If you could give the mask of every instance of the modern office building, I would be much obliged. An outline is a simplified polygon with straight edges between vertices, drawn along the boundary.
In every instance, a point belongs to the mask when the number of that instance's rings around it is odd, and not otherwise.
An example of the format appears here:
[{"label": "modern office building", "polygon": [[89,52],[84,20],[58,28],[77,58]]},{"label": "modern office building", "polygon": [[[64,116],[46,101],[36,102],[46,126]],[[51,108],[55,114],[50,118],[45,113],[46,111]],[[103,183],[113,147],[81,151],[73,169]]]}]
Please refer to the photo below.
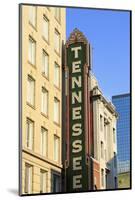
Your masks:
[{"label": "modern office building", "polygon": [[93,145],[93,153],[92,157],[93,163],[93,185],[94,189],[116,189],[117,187],[117,139],[116,141],[117,133],[116,128],[117,116],[118,116],[112,103],[107,100],[103,95],[102,91],[100,89],[97,81],[95,77],[91,74],[90,75],[90,80],[91,104],[92,119]]},{"label": "modern office building", "polygon": [[117,135],[118,153],[118,173],[120,173],[130,171],[130,94],[128,93],[129,94],[125,94],[117,95],[112,97],[112,101],[115,106],[119,116],[118,118],[117,127]]},{"label": "modern office building", "polygon": [[21,98],[20,103],[20,131],[21,135],[20,142],[21,148],[20,181],[20,194],[43,193],[53,193],[61,191],[61,183],[62,161],[61,155],[62,149],[62,132],[61,130],[62,124],[61,120],[62,118],[61,114],[62,98],[62,43],[65,42],[65,8],[61,8],[40,6],[20,5],[20,42],[21,46],[20,63],[20,94]]}]

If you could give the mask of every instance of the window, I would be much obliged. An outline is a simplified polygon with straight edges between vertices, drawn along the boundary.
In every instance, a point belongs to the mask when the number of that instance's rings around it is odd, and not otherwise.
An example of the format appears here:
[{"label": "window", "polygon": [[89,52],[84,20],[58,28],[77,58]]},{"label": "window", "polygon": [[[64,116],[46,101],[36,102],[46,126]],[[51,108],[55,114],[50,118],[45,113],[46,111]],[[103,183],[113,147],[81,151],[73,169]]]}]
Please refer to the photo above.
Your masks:
[{"label": "window", "polygon": [[54,81],[55,87],[56,85],[59,89],[60,85],[60,68],[58,64],[56,62],[54,65]]},{"label": "window", "polygon": [[105,161],[107,161],[107,152],[105,148]]},{"label": "window", "polygon": [[54,123],[55,121],[58,125],[59,124],[60,118],[60,103],[58,99],[56,98],[54,98]]},{"label": "window", "polygon": [[115,144],[115,128],[113,128],[113,141]]},{"label": "window", "polygon": [[29,9],[29,20],[30,24],[32,24],[35,28],[36,26],[36,20],[37,14],[37,10],[36,6],[30,6]]},{"label": "window", "polygon": [[47,53],[43,50],[42,59],[42,72],[48,79],[49,73],[49,57]]},{"label": "window", "polygon": [[114,177],[115,188],[117,188],[117,177]]},{"label": "window", "polygon": [[47,116],[48,116],[48,92],[43,86],[42,88],[42,93],[41,102],[42,100],[41,105],[41,112]]},{"label": "window", "polygon": [[47,172],[43,170],[40,170],[40,193],[46,193],[47,191]]},{"label": "window", "polygon": [[117,161],[116,152],[114,152],[114,166],[116,169]]},{"label": "window", "polygon": [[101,158],[104,158],[104,146],[102,140],[101,143]]},{"label": "window", "polygon": [[104,186],[104,169],[101,169],[101,184],[103,188]]},{"label": "window", "polygon": [[60,53],[60,35],[58,31],[56,30],[55,29],[55,33],[54,44],[56,46],[54,46],[57,53]]},{"label": "window", "polygon": [[44,128],[42,126],[41,131],[41,155],[47,157],[48,141],[48,131]]},{"label": "window", "polygon": [[54,139],[54,161],[58,162],[59,160],[59,155],[60,151],[59,146],[59,136],[58,138],[55,134]]},{"label": "window", "polygon": [[29,193],[28,194],[32,193],[32,166],[26,163],[25,166],[25,193]]},{"label": "window", "polygon": [[100,129],[102,132],[103,128],[103,118],[101,114],[100,116]]},{"label": "window", "polygon": [[59,23],[60,21],[60,13],[61,15],[60,10],[61,12],[60,8],[55,8],[55,17],[58,21]]},{"label": "window", "polygon": [[28,75],[27,84],[27,102],[33,106],[34,106],[35,102],[35,81],[32,77]]},{"label": "window", "polygon": [[52,174],[52,191],[53,193],[60,192],[60,176],[56,174]]},{"label": "window", "polygon": [[104,138],[106,141],[107,135],[107,131],[108,125],[106,124],[108,124],[106,119],[104,117]]},{"label": "window", "polygon": [[36,43],[32,37],[30,35],[29,37],[29,44],[28,55],[28,59],[31,64],[34,65],[36,64]]},{"label": "window", "polygon": [[34,122],[28,118],[27,117],[26,126],[26,146],[27,148],[32,150],[33,148],[34,133]]},{"label": "window", "polygon": [[44,38],[48,43],[49,39],[49,21],[44,15],[43,18],[43,36]]}]

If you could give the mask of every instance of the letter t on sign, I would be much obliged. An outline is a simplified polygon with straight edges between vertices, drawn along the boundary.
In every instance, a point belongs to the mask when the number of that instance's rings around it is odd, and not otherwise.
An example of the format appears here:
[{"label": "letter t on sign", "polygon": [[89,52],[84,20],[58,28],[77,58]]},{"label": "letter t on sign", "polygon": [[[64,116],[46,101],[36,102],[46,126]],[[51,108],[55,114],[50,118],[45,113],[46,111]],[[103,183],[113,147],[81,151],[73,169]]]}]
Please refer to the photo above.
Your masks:
[{"label": "letter t on sign", "polygon": [[71,48],[72,49],[70,50],[75,52],[75,58],[78,58],[78,51],[81,50],[81,46],[77,47]]}]

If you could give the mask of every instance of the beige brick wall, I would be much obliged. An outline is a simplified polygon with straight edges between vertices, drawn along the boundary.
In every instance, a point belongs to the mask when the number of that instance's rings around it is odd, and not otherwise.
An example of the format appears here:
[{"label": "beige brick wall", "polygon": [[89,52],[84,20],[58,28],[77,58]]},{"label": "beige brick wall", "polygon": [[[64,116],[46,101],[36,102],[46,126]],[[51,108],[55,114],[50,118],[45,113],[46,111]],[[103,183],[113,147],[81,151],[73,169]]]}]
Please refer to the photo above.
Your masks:
[{"label": "beige brick wall", "polygon": [[[25,163],[30,163],[33,167],[33,189],[32,193],[40,193],[40,169],[46,170],[48,172],[47,191],[51,193],[51,171],[52,169],[60,173],[61,173],[62,164],[61,157],[61,144],[62,140],[61,125],[61,107],[62,103],[61,94],[62,73],[61,52],[59,56],[54,50],[54,32],[56,28],[60,34],[60,43],[62,46],[62,40],[66,41],[65,40],[65,9],[61,7],[61,21],[60,23],[55,19],[54,14],[54,8],[52,7],[49,9],[43,6],[37,7],[37,25],[36,29],[31,26],[29,22],[29,6],[22,6],[22,149],[22,159],[23,157],[22,165],[22,193],[24,193],[25,181]],[[26,149],[26,118],[28,117],[34,121],[34,147],[33,151]],[[27,103],[27,78],[30,74],[35,80],[35,108],[30,107]],[[48,158],[43,158],[40,154],[40,142],[41,126],[45,127],[48,131]],[[49,93],[48,118],[41,114],[41,89],[43,85],[47,89]],[[36,65],[35,67],[30,64],[28,60],[28,48],[29,34],[36,42]],[[49,81],[42,75],[42,48],[48,53],[49,57]],[[53,157],[53,146],[54,134],[58,135],[60,139],[60,159],[58,163],[54,162]],[[60,102],[60,126],[56,125],[53,120],[53,113],[54,97],[58,98]],[[42,34],[42,28],[43,14],[49,19],[49,44],[43,39]],[[54,78],[54,62],[58,63],[60,67],[60,90],[55,87],[53,82]]]}]

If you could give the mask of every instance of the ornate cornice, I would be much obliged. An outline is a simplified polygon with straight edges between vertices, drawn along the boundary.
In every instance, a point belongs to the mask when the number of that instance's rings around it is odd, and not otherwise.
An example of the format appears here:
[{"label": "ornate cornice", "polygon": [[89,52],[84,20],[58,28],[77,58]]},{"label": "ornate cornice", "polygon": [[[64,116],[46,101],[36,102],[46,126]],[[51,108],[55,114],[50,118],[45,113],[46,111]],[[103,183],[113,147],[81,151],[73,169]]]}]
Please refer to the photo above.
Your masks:
[{"label": "ornate cornice", "polygon": [[76,27],[70,35],[67,41],[66,42],[66,47],[67,47],[71,44],[78,42],[83,42],[84,44],[88,44],[88,40],[87,39],[81,31],[79,31]]}]

